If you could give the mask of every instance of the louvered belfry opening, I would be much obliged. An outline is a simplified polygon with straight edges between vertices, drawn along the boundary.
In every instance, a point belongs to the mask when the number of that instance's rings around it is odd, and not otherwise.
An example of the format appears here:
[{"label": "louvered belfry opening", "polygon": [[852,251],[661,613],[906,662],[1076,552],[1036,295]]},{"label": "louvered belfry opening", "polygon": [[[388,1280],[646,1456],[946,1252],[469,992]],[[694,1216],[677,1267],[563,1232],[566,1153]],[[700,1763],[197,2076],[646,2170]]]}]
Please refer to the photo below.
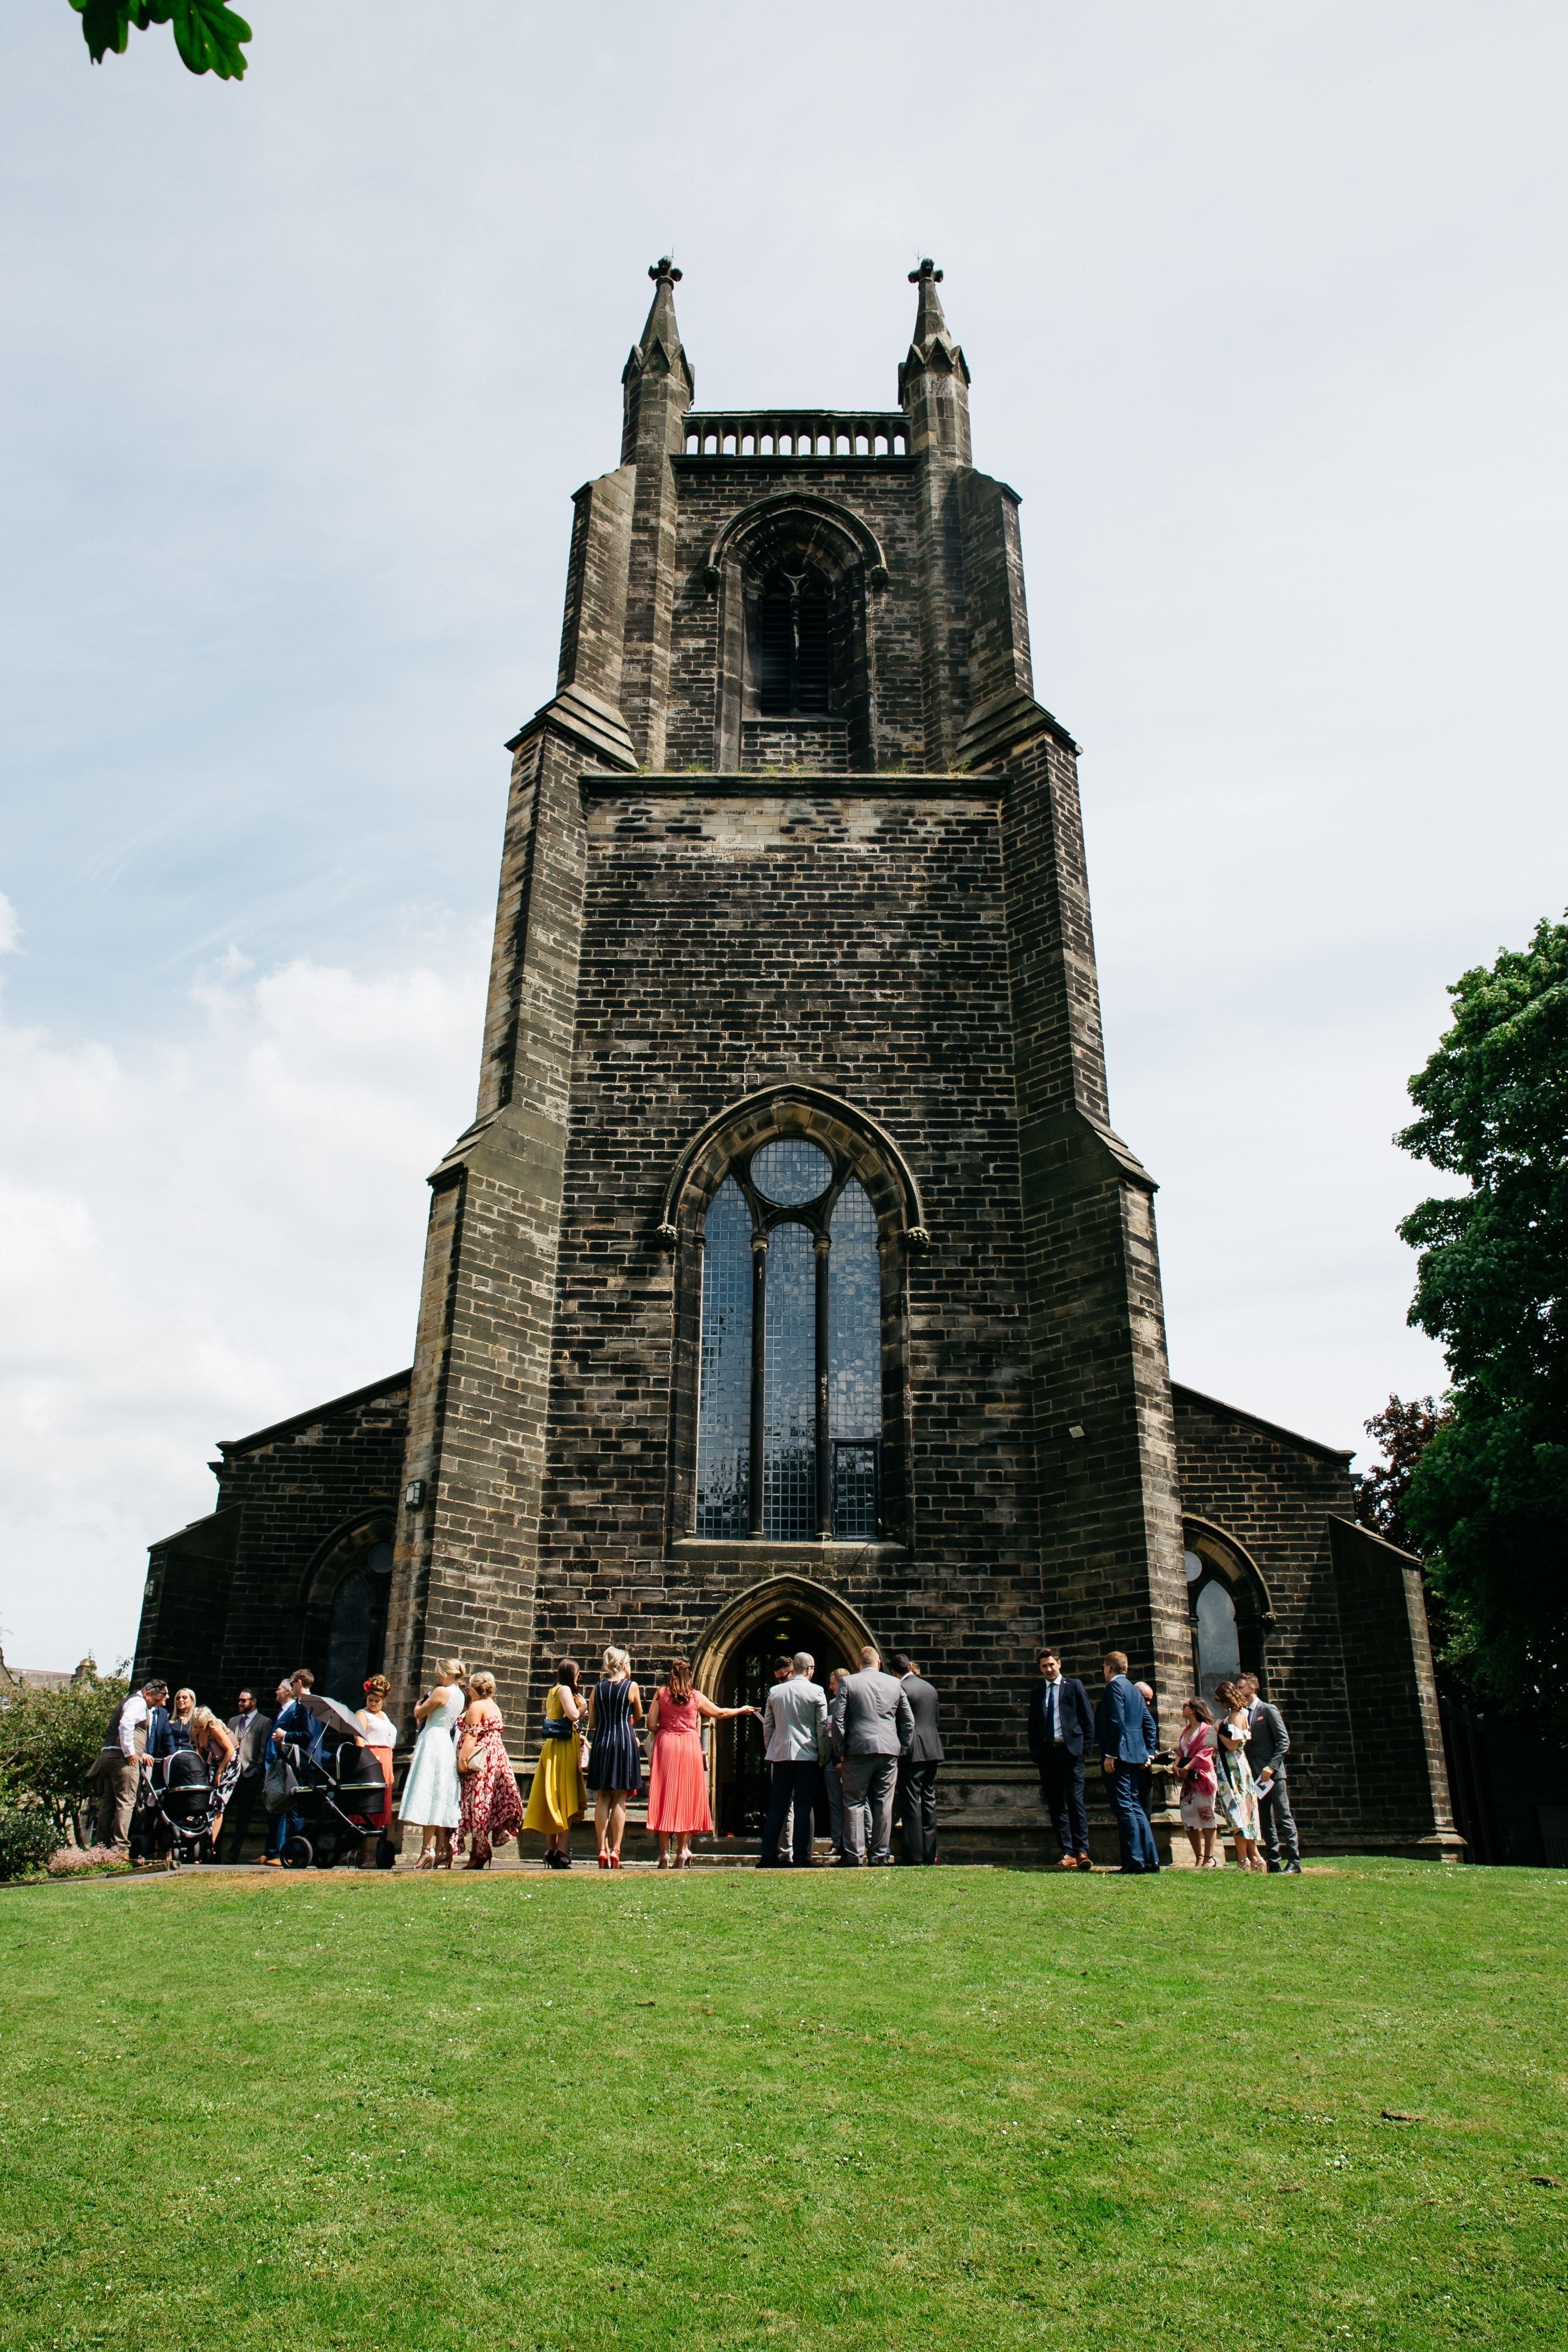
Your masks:
[{"label": "louvered belfry opening", "polygon": [[782,565],[765,584],[759,610],[757,677],[759,716],[769,718],[827,715],[831,708],[832,658],[830,599],[826,583],[810,565],[793,572]]}]

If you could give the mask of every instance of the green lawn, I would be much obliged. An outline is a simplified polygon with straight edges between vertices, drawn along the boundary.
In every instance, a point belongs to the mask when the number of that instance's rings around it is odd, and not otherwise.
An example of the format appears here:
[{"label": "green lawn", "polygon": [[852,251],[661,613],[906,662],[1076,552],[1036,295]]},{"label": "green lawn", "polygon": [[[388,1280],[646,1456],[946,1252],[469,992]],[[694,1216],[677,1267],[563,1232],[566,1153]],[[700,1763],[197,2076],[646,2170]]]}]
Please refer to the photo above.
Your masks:
[{"label": "green lawn", "polygon": [[1564,2109],[1568,1877],[1550,1874],[1357,1863],[1298,1880],[1171,1873],[1153,1882],[973,1871],[463,1878],[323,1874],[63,1885],[0,1893],[1,2345],[216,2352],[520,2347],[1046,2346],[1057,2352],[1315,2352],[1315,2347],[1568,2346],[1568,2116]]}]

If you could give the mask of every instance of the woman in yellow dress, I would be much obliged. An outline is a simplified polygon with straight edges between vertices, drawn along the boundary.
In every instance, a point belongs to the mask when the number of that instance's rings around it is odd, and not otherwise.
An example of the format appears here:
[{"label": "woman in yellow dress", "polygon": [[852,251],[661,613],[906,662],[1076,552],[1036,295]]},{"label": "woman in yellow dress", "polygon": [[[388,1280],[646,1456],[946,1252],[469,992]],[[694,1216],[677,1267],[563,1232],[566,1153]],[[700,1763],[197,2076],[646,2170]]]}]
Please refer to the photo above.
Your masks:
[{"label": "woman in yellow dress", "polygon": [[579,1724],[586,1710],[578,1690],[579,1669],[576,1661],[564,1657],[557,1663],[555,1682],[546,1699],[540,1756],[533,1777],[522,1829],[542,1832],[546,1839],[545,1865],[556,1869],[570,1869],[570,1824],[586,1811],[587,1795],[581,1765]]}]

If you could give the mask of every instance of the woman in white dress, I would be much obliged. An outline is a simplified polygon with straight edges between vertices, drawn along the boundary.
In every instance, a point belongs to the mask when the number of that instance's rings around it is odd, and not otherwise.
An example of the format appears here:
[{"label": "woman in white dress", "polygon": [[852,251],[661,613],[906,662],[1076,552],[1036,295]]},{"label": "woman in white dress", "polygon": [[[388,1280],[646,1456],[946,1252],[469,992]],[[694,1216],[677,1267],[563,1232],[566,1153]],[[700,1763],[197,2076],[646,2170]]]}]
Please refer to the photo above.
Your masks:
[{"label": "woman in white dress", "polygon": [[416,1868],[452,1867],[451,1832],[458,1826],[461,1811],[461,1787],[457,1766],[453,1729],[467,1703],[466,1668],[459,1659],[447,1658],[436,1662],[440,1680],[415,1708],[415,1718],[422,1727],[399,1805],[400,1822],[422,1829],[422,1847]]}]

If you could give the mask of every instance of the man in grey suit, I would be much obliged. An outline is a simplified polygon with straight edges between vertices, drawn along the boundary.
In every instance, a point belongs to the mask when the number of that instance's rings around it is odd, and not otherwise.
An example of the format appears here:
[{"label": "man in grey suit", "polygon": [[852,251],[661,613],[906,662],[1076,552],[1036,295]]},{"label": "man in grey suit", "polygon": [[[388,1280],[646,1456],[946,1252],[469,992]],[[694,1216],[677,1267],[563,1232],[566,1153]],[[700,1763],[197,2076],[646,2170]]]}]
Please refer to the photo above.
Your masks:
[{"label": "man in grey suit", "polygon": [[241,1773],[231,1801],[226,1825],[229,1829],[227,1860],[231,1864],[238,1862],[256,1801],[263,1788],[268,1758],[268,1738],[274,1720],[258,1709],[251,1691],[243,1689],[238,1695],[238,1711],[228,1722],[228,1727],[237,1743]]},{"label": "man in grey suit", "polygon": [[1271,1874],[1300,1874],[1298,1834],[1290,1806],[1285,1762],[1291,1743],[1279,1709],[1260,1698],[1258,1678],[1249,1673],[1237,1678],[1237,1686],[1247,1701],[1249,1729],[1245,1749],[1258,1789],[1259,1822],[1268,1870]]},{"label": "man in grey suit", "polygon": [[[869,1645],[859,1652],[859,1671],[840,1681],[831,1717],[835,1743],[842,1756],[846,1857],[852,1865],[890,1866],[891,1822],[900,1754],[913,1736],[914,1719],[900,1681],[880,1670],[880,1654]],[[864,1849],[867,1818],[864,1807],[869,1809],[871,1853],[868,1858]]]},{"label": "man in grey suit", "polygon": [[789,1678],[774,1682],[763,1710],[767,1758],[772,1769],[771,1801],[763,1835],[760,1868],[791,1867],[779,1854],[780,1837],[793,1807],[793,1867],[810,1867],[812,1856],[813,1808],[818,1774],[828,1755],[828,1710],[826,1694],[814,1679],[815,1659],[804,1651],[793,1655]]},{"label": "man in grey suit", "polygon": [[913,1718],[913,1733],[901,1756],[898,1774],[898,1799],[903,1832],[903,1858],[906,1864],[930,1864],[937,1862],[935,1781],[943,1754],[938,1722],[938,1696],[934,1686],[921,1677],[918,1668],[907,1654],[895,1653],[892,1661]]}]

